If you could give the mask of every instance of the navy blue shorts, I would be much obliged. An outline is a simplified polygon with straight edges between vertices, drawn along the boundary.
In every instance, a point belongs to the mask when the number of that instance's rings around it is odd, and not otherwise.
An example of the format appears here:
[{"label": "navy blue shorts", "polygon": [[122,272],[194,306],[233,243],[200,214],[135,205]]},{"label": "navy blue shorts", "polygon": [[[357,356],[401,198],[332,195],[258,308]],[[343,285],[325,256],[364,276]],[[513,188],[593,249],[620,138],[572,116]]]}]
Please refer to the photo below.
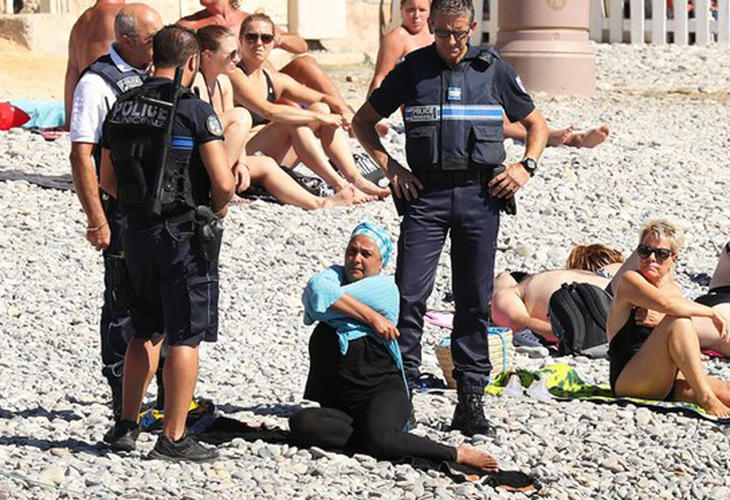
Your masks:
[{"label": "navy blue shorts", "polygon": [[167,345],[181,345],[196,346],[202,341],[217,341],[218,319],[218,299],[219,293],[217,267],[210,266],[202,257],[192,222],[172,223],[166,222],[149,226],[130,225],[127,231],[125,246],[125,256],[133,290],[133,295],[130,313],[137,337],[149,339],[164,332]]}]

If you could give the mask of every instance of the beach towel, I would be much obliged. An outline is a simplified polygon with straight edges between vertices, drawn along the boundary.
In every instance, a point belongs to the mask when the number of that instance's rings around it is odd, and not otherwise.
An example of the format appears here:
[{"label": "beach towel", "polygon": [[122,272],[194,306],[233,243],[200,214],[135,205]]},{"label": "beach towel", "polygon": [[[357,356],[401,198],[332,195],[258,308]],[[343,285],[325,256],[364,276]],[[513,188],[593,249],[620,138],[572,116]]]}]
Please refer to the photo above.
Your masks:
[{"label": "beach towel", "polygon": [[[452,312],[433,310],[426,311],[424,318],[425,322],[443,328],[451,330],[453,329],[453,323],[454,313]],[[550,346],[558,343],[559,339],[552,335],[539,335],[541,342],[545,345]]]},{"label": "beach towel", "polygon": [[427,322],[436,326],[448,329],[453,329],[453,319],[454,313],[448,312],[431,310],[426,312],[424,319]]},{"label": "beach towel", "polygon": [[30,116],[30,120],[22,125],[23,128],[53,128],[65,126],[65,111],[63,101],[30,99],[15,99],[10,101],[11,104],[22,110]]},{"label": "beach towel", "polygon": [[535,371],[521,369],[513,370],[499,374],[485,390],[486,394],[499,397],[503,392],[511,375],[516,374],[519,378],[521,385],[525,388],[529,387],[536,379],[547,378],[547,391],[557,400],[572,400],[576,399],[605,404],[616,404],[624,406],[630,404],[647,408],[662,413],[680,413],[690,417],[708,420],[718,424],[730,425],[730,419],[721,419],[708,414],[696,404],[685,402],[647,400],[636,398],[614,396],[608,385],[592,385],[584,382],[576,370],[565,363],[557,363]]},{"label": "beach towel", "polygon": [[[332,195],[334,193],[324,181],[318,177],[304,175],[286,167],[280,167],[289,175],[301,186],[306,190],[315,196],[324,197]],[[264,187],[260,185],[253,184],[245,191],[237,193],[239,197],[251,200],[261,200],[274,203],[281,204],[278,200],[271,195]]]}]

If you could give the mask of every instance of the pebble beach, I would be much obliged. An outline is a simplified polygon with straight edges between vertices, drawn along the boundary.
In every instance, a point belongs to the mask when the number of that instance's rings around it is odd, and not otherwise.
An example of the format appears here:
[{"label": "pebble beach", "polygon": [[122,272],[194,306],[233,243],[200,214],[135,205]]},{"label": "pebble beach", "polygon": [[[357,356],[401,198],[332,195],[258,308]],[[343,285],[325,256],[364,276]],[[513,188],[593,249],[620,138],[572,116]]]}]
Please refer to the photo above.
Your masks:
[{"label": "pebble beach", "polygon": [[[102,293],[103,261],[84,239],[86,221],[71,185],[68,139],[46,142],[38,135],[15,129],[0,133],[0,344],[0,498],[386,498],[401,499],[525,497],[473,484],[457,484],[439,472],[425,472],[359,455],[350,457],[324,451],[236,439],[219,447],[221,459],[213,464],[174,464],[143,460],[157,436],[143,432],[136,451],[126,456],[109,452],[100,440],[111,424],[108,387],[101,374],[98,325]],[[677,277],[689,298],[705,292],[720,250],[730,237],[728,206],[730,183],[730,49],[718,47],[639,46],[596,44],[597,90],[593,97],[558,97],[537,93],[532,96],[552,128],[610,126],[610,138],[596,149],[547,148],[538,173],[518,195],[518,215],[502,217],[496,269],[536,271],[562,267],[572,244],[603,241],[627,254],[636,246],[640,224],[650,217],[669,217],[686,231],[687,245],[677,265]],[[287,428],[287,417],[305,404],[301,399],[308,368],[307,343],[311,329],[302,323],[301,291],[312,274],[342,259],[349,232],[364,219],[383,225],[397,239],[400,223],[391,200],[347,208],[312,212],[260,201],[232,206],[226,222],[220,269],[220,341],[202,346],[197,394],[213,400],[221,414],[249,423],[263,423]],[[546,498],[730,498],[730,428],[678,414],[662,414],[637,407],[485,396],[486,414],[498,428],[498,439],[468,438],[448,430],[456,400],[455,391],[414,395],[418,433],[454,445],[464,442],[496,455],[503,469],[518,469],[539,478]],[[572,365],[588,383],[608,383],[608,361],[583,358],[532,358],[517,352],[513,366],[534,369],[560,361]],[[361,105],[372,67],[333,68],[332,74],[351,106]],[[453,310],[448,242],[429,304],[432,309]],[[424,336],[424,370],[441,376],[433,346],[449,332],[428,324]],[[403,136],[392,132],[384,140],[394,156],[404,161]],[[705,365],[710,374],[730,379],[730,361],[712,360]],[[508,159],[519,160],[523,146],[507,140]]]}]

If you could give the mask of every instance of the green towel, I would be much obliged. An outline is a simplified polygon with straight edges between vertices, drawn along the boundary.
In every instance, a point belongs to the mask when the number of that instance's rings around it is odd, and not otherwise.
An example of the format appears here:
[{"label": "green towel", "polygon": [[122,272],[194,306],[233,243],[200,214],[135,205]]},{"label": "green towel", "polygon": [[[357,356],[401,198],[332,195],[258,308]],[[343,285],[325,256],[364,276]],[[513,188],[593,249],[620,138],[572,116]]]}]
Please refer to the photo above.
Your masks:
[{"label": "green towel", "polygon": [[688,416],[704,419],[730,426],[730,419],[721,419],[708,414],[696,404],[685,402],[647,400],[636,398],[614,396],[608,385],[593,385],[585,383],[575,369],[564,363],[557,363],[535,371],[519,369],[508,372],[503,372],[496,376],[493,381],[485,390],[487,395],[500,396],[508,382],[509,378],[512,374],[517,374],[523,387],[528,388],[535,380],[547,377],[547,389],[556,400],[569,400],[578,399],[597,403],[601,403],[625,405],[630,404],[646,407],[663,413],[673,412],[682,413]]}]

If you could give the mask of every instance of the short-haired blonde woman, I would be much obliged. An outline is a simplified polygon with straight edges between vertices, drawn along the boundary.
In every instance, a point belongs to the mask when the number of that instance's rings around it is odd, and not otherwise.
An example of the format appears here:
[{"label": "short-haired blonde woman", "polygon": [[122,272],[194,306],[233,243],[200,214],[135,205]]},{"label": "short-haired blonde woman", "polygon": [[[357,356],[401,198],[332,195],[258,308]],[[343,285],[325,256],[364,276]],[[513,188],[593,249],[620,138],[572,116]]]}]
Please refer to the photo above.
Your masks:
[{"label": "short-haired blonde woman", "polygon": [[706,317],[711,319],[721,338],[728,339],[728,326],[726,318],[715,309],[684,299],[674,277],[674,267],[684,239],[681,229],[666,220],[649,220],[642,228],[637,249],[638,267],[622,274],[617,284],[607,323],[607,335],[609,340],[610,378],[611,387],[615,395],[654,399],[661,399],[694,402],[710,414],[720,417],[730,417],[730,383],[706,375],[701,364],[699,339],[692,322],[692,317]]}]

